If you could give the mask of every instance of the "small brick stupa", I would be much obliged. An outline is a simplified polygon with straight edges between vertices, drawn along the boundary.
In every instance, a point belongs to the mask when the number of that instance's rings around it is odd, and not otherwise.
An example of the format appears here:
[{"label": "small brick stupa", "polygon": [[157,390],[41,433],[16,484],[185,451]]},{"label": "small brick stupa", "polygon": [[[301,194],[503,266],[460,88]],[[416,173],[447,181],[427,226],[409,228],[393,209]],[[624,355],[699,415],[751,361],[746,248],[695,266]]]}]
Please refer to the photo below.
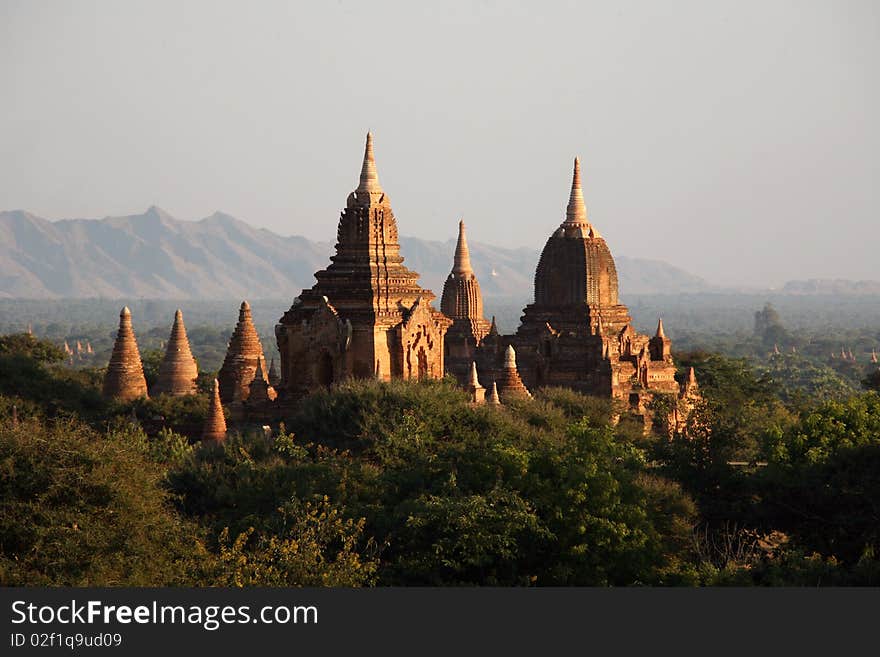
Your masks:
[{"label": "small brick stupa", "polygon": [[517,370],[515,349],[510,345],[508,345],[505,354],[503,367],[498,378],[495,383],[497,384],[497,392],[503,402],[515,398],[530,398],[531,395],[523,383]]},{"label": "small brick stupa", "polygon": [[478,375],[476,362],[473,362],[470,371],[468,384],[466,387],[470,401],[477,404],[484,403],[486,399],[486,391],[484,387],[480,385]]},{"label": "small brick stupa", "polygon": [[147,386],[140,356],[135,336],[132,328],[131,313],[128,307],[124,307],[120,314],[119,328],[103,384],[103,393],[105,397],[124,402],[148,396]]},{"label": "small brick stupa", "polygon": [[266,371],[262,347],[252,320],[250,305],[244,300],[240,306],[239,319],[229,343],[226,355],[218,376],[220,391],[220,397],[224,404],[244,401],[249,397],[250,385],[254,378],[259,364],[262,372]]},{"label": "small brick stupa", "polygon": [[195,394],[198,374],[198,368],[190,348],[182,315],[182,311],[178,309],[175,314],[174,321],[164,357],[159,369],[158,377],[152,391],[152,395],[165,394],[179,396]]},{"label": "small brick stupa", "polygon": [[215,379],[208,412],[203,426],[202,435],[202,440],[206,442],[221,443],[225,440],[227,428],[219,390],[219,381]]},{"label": "small brick stupa", "polygon": [[486,398],[487,403],[491,405],[498,405],[501,403],[497,388],[497,384],[494,380],[488,394]]}]

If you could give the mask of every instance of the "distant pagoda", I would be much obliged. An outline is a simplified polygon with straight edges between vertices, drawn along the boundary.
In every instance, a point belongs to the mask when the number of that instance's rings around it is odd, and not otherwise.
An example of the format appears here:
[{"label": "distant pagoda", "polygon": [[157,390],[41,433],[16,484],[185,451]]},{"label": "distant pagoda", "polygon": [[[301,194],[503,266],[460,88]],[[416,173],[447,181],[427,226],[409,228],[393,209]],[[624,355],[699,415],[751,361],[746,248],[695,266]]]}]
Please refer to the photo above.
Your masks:
[{"label": "distant pagoda", "polygon": [[157,379],[152,391],[153,395],[164,394],[176,396],[181,396],[193,394],[197,391],[196,380],[198,376],[198,369],[197,364],[192,354],[185,327],[181,310],[177,309],[163,360],[160,365]]},{"label": "distant pagoda", "polygon": [[471,265],[470,255],[467,242],[464,222],[460,220],[458,237],[452,269],[444,284],[441,300],[441,311],[454,322],[446,333],[446,371],[452,374],[463,384],[467,383],[476,348],[491,329],[491,325],[483,315],[483,301],[479,284]]},{"label": "distant pagoda", "polygon": [[267,370],[260,340],[252,320],[251,310],[247,301],[243,301],[240,307],[239,318],[228,346],[226,356],[218,374],[220,397],[224,404],[244,401],[248,398],[251,384],[259,367],[262,374]]},{"label": "distant pagoda", "polygon": [[141,359],[132,326],[131,313],[128,307],[123,307],[120,316],[119,328],[103,383],[103,396],[123,402],[131,401],[135,399],[149,397]]}]

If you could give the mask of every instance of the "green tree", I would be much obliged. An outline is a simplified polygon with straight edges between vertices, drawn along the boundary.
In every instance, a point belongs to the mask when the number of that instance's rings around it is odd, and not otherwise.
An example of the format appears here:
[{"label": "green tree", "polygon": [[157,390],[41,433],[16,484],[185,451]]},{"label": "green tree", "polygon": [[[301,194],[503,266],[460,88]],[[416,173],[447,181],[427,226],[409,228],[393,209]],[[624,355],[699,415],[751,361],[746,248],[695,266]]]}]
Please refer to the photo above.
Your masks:
[{"label": "green tree", "polygon": [[766,512],[773,524],[790,533],[809,551],[836,558],[850,566],[866,556],[873,560],[880,549],[880,419],[880,394],[868,393],[840,402],[832,400],[805,414],[799,422],[786,430],[771,431],[765,435],[764,444],[768,465],[761,475],[763,501]]},{"label": "green tree", "polygon": [[189,583],[186,573],[197,549],[198,527],[177,516],[162,485],[165,470],[149,458],[145,437],[137,431],[122,425],[101,435],[75,420],[51,421],[29,418],[16,425],[0,421],[0,580],[7,585],[116,586],[176,585]]}]

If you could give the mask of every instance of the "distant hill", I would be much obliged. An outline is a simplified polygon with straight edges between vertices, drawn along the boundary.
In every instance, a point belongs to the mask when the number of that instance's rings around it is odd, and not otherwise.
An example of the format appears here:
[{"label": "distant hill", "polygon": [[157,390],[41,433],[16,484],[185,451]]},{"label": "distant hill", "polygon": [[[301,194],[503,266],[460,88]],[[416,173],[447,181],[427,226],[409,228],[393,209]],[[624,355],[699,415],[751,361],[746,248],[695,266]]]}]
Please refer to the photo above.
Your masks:
[{"label": "distant hill", "polygon": [[[295,237],[283,237],[265,229],[259,229],[221,212],[199,221],[180,221],[154,205],[143,214],[101,219],[69,219],[52,222],[22,210],[0,212],[0,297],[41,299],[62,298],[153,298],[158,299],[291,298],[314,283],[313,273],[327,265],[334,245]],[[472,260],[485,297],[530,297],[539,250],[526,248],[506,249],[474,242],[470,244]],[[615,256],[623,294],[679,293],[698,292],[711,288],[703,279],[663,262]],[[423,284],[439,296],[452,264],[455,241],[438,242],[403,236],[401,243],[407,266],[421,273]]]},{"label": "distant hill", "polygon": [[880,295],[880,281],[872,280],[864,280],[856,281],[840,279],[809,279],[786,282],[782,289],[783,293],[790,294],[802,294],[815,295],[819,294],[842,295]]}]

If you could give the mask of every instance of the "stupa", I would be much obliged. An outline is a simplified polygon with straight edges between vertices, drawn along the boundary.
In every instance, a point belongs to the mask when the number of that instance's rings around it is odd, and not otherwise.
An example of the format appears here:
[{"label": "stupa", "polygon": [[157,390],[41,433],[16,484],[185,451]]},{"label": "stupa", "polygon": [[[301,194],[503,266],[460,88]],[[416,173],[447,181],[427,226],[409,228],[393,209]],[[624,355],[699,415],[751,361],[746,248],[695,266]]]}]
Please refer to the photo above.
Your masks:
[{"label": "stupa", "polygon": [[497,387],[497,392],[502,402],[515,398],[530,398],[531,394],[523,383],[519,374],[517,367],[515,350],[512,345],[508,345],[505,351],[505,356],[503,366],[495,383]]},{"label": "stupa", "polygon": [[201,437],[203,441],[217,443],[222,443],[226,437],[227,427],[220,395],[220,388],[219,381],[215,378],[208,412],[203,427]]},{"label": "stupa", "polygon": [[445,337],[446,353],[446,371],[454,375],[462,385],[467,385],[471,364],[475,356],[476,350],[483,338],[490,332],[491,324],[483,317],[483,301],[479,283],[472,268],[466,235],[464,222],[460,220],[458,237],[452,269],[444,284],[441,300],[441,311],[453,321]]},{"label": "stupa", "polygon": [[246,400],[250,392],[250,386],[259,365],[262,373],[266,371],[264,355],[258,334],[253,324],[250,306],[247,301],[243,301],[240,307],[239,318],[229,343],[224,361],[218,374],[220,397],[225,405]]},{"label": "stupa", "polygon": [[103,383],[103,396],[125,402],[148,396],[147,386],[144,374],[143,367],[136,340],[132,327],[131,313],[128,307],[124,307],[120,313],[119,328]]},{"label": "stupa", "polygon": [[476,362],[473,362],[471,366],[468,383],[466,387],[471,403],[484,403],[486,399],[486,389],[481,385],[479,381]]},{"label": "stupa", "polygon": [[153,395],[164,394],[179,396],[195,394],[197,390],[196,381],[198,374],[198,368],[190,348],[181,310],[177,309],[163,360],[160,366],[157,379],[152,391]]}]

